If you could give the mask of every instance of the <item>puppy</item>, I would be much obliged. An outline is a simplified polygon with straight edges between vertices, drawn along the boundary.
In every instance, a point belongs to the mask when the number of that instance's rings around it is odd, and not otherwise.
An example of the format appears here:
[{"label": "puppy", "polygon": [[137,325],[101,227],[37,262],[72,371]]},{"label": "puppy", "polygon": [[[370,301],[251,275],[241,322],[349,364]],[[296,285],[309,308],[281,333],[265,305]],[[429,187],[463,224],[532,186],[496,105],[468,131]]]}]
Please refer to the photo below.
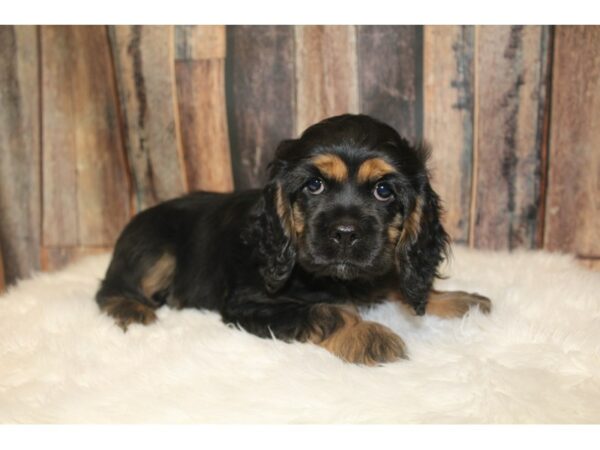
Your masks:
[{"label": "puppy", "polygon": [[426,167],[427,151],[412,146],[391,127],[368,116],[347,114],[323,120],[307,129],[299,139],[283,141],[277,149],[265,189],[225,194],[196,192],[152,207],[134,217],[117,240],[113,257],[96,298],[99,308],[114,318],[124,330],[132,323],[148,324],[156,320],[155,310],[165,304],[175,308],[200,308],[219,312],[224,322],[234,324],[260,337],[315,343],[348,362],[369,365],[390,362],[407,356],[402,339],[384,325],[360,319],[355,307],[393,298],[410,306],[418,316],[427,313],[448,317],[461,317],[473,305],[488,313],[492,304],[486,297],[462,292],[436,292],[431,287],[447,248],[448,237],[440,222],[439,198],[431,188]]}]

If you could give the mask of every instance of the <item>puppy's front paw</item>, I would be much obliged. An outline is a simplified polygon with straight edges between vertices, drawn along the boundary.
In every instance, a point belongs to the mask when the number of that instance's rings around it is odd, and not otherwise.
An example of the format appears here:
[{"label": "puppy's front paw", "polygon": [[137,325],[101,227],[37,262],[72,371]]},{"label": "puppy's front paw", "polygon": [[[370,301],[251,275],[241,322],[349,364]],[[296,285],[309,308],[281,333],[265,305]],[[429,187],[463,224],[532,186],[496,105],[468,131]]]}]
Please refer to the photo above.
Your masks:
[{"label": "puppy's front paw", "polygon": [[361,321],[353,326],[339,331],[331,336],[320,344],[327,349],[342,359],[350,363],[361,364],[371,366],[396,361],[400,359],[407,359],[406,348],[402,339],[388,328],[378,323],[365,321]]}]

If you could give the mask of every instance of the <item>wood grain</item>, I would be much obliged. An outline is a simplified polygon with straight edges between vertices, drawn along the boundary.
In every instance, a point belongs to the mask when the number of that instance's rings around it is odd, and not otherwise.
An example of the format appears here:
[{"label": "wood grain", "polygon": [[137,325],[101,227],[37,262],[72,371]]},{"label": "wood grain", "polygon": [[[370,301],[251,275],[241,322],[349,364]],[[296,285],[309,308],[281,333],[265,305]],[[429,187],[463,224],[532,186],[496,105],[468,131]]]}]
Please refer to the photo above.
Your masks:
[{"label": "wood grain", "polygon": [[553,72],[553,85],[548,194],[545,235],[545,248],[573,252],[583,256],[600,256],[600,42],[600,26],[557,26],[556,30]]},{"label": "wood grain", "polygon": [[226,58],[226,37],[225,26],[219,25],[214,26],[202,25],[189,26],[184,25],[175,26],[175,38],[176,60],[183,60],[222,59]]},{"label": "wood grain", "polygon": [[430,165],[433,187],[441,197],[445,209],[444,226],[455,242],[467,243],[469,236],[469,221],[472,184],[473,133],[474,111],[474,40],[475,34],[473,26],[425,26],[424,31],[424,139],[433,147]]},{"label": "wood grain", "polygon": [[182,194],[187,191],[187,182],[185,174],[181,145],[175,83],[173,27],[169,26],[111,26],[109,29],[121,107],[124,122],[127,154],[132,175],[134,190],[134,204],[136,210],[144,209],[156,203]]},{"label": "wood grain", "polygon": [[327,117],[347,113],[357,113],[359,108],[356,54],[356,31],[354,26],[295,26],[295,35],[296,81],[297,86],[296,105],[296,133],[299,134],[309,126]]},{"label": "wood grain", "polygon": [[361,112],[371,115],[391,125],[401,134],[412,141],[422,139],[422,110],[423,106],[422,87],[422,74],[423,26],[359,26],[357,30],[357,45],[359,78],[360,108]]},{"label": "wood grain", "polygon": [[534,248],[541,231],[543,161],[546,157],[545,121],[548,110],[546,93],[548,84],[550,39],[549,26],[480,26],[477,31],[477,79],[476,168],[476,185],[471,228],[472,243],[477,247],[497,249]]},{"label": "wood grain", "polygon": [[190,189],[225,192],[233,191],[233,177],[229,144],[225,90],[225,26],[177,26],[176,31],[176,49],[177,47],[176,73],[177,95],[181,125],[183,148],[187,177]]},{"label": "wood grain", "polygon": [[39,68],[37,28],[33,26],[0,26],[0,213],[0,240],[2,247],[0,254],[0,261],[4,260],[3,274],[0,278],[9,283],[26,276],[40,267],[40,253],[39,249],[41,236],[40,177]]},{"label": "wood grain", "polygon": [[130,205],[126,165],[124,159],[108,40],[105,27],[97,26],[43,26],[41,30],[42,53],[43,105],[43,245],[48,246],[94,246],[111,245],[129,217]]},{"label": "wood grain", "polygon": [[223,192],[233,191],[233,176],[231,166],[225,97],[224,74],[224,60],[215,60],[187,61],[177,61],[176,66],[178,97],[187,176],[190,189]]},{"label": "wood grain", "polygon": [[255,188],[263,185],[267,178],[267,164],[271,161],[278,143],[295,135],[294,120],[295,113],[294,100],[295,95],[294,80],[294,31],[292,26],[227,26],[227,59],[226,68],[228,113],[230,137],[235,183],[237,189]]}]

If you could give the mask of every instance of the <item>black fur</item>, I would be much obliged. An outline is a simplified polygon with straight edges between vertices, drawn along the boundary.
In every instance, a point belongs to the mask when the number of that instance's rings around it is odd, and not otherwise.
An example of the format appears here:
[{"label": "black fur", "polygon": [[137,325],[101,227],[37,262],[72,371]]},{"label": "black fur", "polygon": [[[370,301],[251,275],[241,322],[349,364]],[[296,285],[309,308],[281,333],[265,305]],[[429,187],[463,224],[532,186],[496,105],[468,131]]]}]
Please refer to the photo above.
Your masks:
[{"label": "black fur", "polygon": [[[334,316],[327,324],[315,322],[313,306],[319,304],[366,304],[380,301],[395,291],[420,314],[424,313],[428,294],[447,245],[447,236],[440,222],[440,202],[429,183],[426,167],[426,150],[412,146],[389,126],[365,115],[342,115],[325,120],[307,129],[299,139],[284,141],[277,150],[269,181],[264,189],[228,194],[194,193],[158,205],[140,213],[127,225],[117,242],[112,261],[97,296],[97,303],[104,308],[113,297],[133,299],[153,309],[165,304],[176,307],[190,307],[218,311],[226,323],[236,324],[259,336],[303,340],[318,327],[338,327],[340,320]],[[356,170],[368,158],[380,158],[395,168],[397,173],[384,176],[395,193],[391,201],[383,202],[373,198],[374,183],[360,184],[355,181]],[[311,158],[320,154],[333,154],[344,160],[348,173],[348,181],[340,182],[325,179],[326,187],[322,194],[314,195],[308,191],[307,182],[311,177],[326,178],[312,165]],[[174,275],[154,292],[144,292],[141,287],[151,268],[165,254],[174,255]],[[341,248],[335,231],[349,223],[356,231],[349,246]],[[410,234],[405,228],[417,205],[421,205],[420,221]],[[390,240],[389,227],[399,216],[398,237]],[[302,233],[297,233],[298,217],[304,225]],[[299,216],[294,217],[294,206]]]}]

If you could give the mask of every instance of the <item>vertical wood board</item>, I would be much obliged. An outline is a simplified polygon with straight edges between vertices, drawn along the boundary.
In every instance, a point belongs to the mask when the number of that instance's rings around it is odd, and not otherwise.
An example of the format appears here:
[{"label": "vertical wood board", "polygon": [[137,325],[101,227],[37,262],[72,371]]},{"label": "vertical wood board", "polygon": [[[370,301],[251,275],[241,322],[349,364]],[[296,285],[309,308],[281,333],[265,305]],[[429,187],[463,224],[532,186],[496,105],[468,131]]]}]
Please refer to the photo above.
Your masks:
[{"label": "vertical wood board", "polygon": [[545,158],[545,116],[548,112],[546,94],[548,83],[550,36],[548,26],[480,26],[477,31],[477,80],[478,88],[476,104],[478,108],[476,128],[476,185],[472,221],[472,243],[477,247],[496,249],[534,248],[541,225],[540,212],[543,202],[541,197],[542,163]]},{"label": "vertical wood board", "polygon": [[0,111],[0,267],[4,263],[3,274],[0,274],[1,282],[13,283],[17,278],[25,277],[40,267],[40,241],[41,237],[40,176],[39,69],[37,28],[34,26],[0,26]]},{"label": "vertical wood board", "polygon": [[549,249],[571,252],[584,256],[600,257],[600,30],[600,26],[557,26],[556,31],[554,59],[550,149],[548,194],[545,231],[545,247]]},{"label": "vertical wood board", "polygon": [[356,52],[356,31],[354,26],[295,26],[295,32],[296,84],[297,88],[296,105],[296,134],[302,133],[307,127],[328,117],[346,113],[357,113],[359,109]]},{"label": "vertical wood board", "polygon": [[66,246],[81,245],[94,246],[111,245],[129,217],[130,206],[126,164],[124,159],[115,87],[111,67],[109,46],[105,26],[43,26],[41,30],[42,49],[43,113],[43,244],[47,246]]},{"label": "vertical wood board", "polygon": [[187,183],[182,155],[175,82],[173,28],[169,26],[110,26],[109,30],[125,132],[127,154],[133,182],[135,209],[139,211],[164,200],[178,196],[187,191]]},{"label": "vertical wood board", "polygon": [[474,110],[474,55],[475,35],[473,26],[425,26],[424,33],[424,138],[432,149],[429,165],[431,171],[433,188],[440,195],[445,210],[444,219],[444,226],[455,242],[467,243],[469,236],[470,203],[472,186],[473,132]]},{"label": "vertical wood board", "polygon": [[227,31],[227,45],[226,80],[230,140],[236,189],[256,188],[264,185],[267,178],[267,164],[272,160],[279,141],[295,136],[295,120],[294,47],[294,31],[292,26],[228,26]]},{"label": "vertical wood board", "polygon": [[422,84],[423,26],[359,26],[357,30],[358,75],[360,102],[360,111],[373,116],[391,125],[403,136],[414,142],[422,138],[422,115],[423,107]]},{"label": "vertical wood board", "polygon": [[233,191],[233,179],[227,122],[227,114],[225,92],[225,49],[226,35],[224,26],[175,26],[177,96],[179,109],[185,168],[190,189],[223,192]]}]

